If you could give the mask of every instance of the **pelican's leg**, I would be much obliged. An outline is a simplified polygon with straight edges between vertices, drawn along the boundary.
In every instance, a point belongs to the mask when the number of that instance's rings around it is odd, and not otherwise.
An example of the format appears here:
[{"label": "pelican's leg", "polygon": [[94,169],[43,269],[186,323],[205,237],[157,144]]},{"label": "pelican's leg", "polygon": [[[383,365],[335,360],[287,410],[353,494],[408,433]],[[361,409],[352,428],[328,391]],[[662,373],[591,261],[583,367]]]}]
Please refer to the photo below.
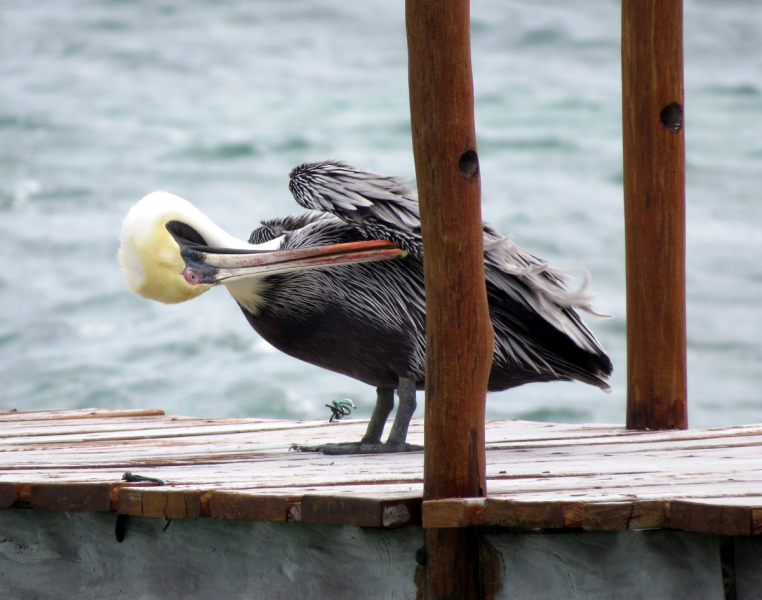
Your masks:
[{"label": "pelican's leg", "polygon": [[401,377],[397,391],[399,402],[397,413],[389,436],[386,443],[388,448],[387,452],[400,452],[407,451],[422,450],[422,447],[406,444],[406,438],[410,421],[417,406],[416,399],[416,384],[414,379]]},{"label": "pelican's leg", "polygon": [[328,444],[317,446],[296,446],[295,449],[302,451],[310,451],[333,455],[391,453],[422,450],[422,447],[405,443],[409,424],[416,407],[416,389],[415,380],[401,377],[397,391],[399,403],[392,430],[386,443],[380,442],[386,420],[393,407],[393,388],[377,388],[377,403],[365,434],[360,442]]},{"label": "pelican's leg", "polygon": [[377,401],[365,434],[360,443],[361,444],[380,444],[384,428],[389,415],[394,407],[394,388],[389,388],[377,387]]},{"label": "pelican's leg", "polygon": [[293,449],[309,452],[320,452],[334,454],[345,454],[374,453],[380,451],[373,448],[382,447],[381,438],[386,422],[394,406],[394,388],[377,387],[377,401],[364,436],[360,442],[347,442],[314,446],[294,446]]}]

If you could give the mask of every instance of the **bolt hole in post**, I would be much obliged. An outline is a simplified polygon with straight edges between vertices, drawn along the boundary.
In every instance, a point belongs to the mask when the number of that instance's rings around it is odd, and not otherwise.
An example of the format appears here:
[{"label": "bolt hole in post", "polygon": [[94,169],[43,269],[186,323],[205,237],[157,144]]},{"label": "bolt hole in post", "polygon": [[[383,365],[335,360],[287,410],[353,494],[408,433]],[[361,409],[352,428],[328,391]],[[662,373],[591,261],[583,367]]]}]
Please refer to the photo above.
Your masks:
[{"label": "bolt hole in post", "polygon": [[683,117],[684,115],[682,106],[677,103],[672,103],[663,108],[660,114],[660,118],[661,122],[665,128],[671,131],[679,131],[683,125]]},{"label": "bolt hole in post", "polygon": [[459,159],[458,166],[462,175],[467,178],[471,178],[479,172],[478,156],[475,150],[469,149],[464,152]]}]

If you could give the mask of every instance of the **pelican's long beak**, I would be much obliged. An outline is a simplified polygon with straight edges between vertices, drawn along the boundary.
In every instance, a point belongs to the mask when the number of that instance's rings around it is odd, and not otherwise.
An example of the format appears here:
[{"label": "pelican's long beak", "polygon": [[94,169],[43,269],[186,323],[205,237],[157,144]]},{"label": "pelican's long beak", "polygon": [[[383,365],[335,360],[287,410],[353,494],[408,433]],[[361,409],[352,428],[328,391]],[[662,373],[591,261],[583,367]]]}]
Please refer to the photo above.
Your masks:
[{"label": "pelican's long beak", "polygon": [[273,251],[215,248],[192,244],[181,244],[181,255],[187,265],[182,275],[190,285],[202,284],[213,285],[230,283],[241,279],[316,268],[387,260],[407,255],[404,251],[388,241],[366,241],[290,250]]}]

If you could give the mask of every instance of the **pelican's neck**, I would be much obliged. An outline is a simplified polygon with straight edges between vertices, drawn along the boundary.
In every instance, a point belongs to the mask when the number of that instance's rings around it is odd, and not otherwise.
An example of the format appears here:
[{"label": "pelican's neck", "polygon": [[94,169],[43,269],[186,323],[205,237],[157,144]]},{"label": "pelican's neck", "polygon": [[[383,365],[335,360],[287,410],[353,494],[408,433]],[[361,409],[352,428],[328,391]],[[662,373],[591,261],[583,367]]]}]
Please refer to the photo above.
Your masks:
[{"label": "pelican's neck", "polygon": [[265,303],[263,295],[265,291],[269,286],[266,276],[259,278],[249,278],[232,282],[224,285],[235,301],[243,308],[254,316],[258,316]]},{"label": "pelican's neck", "polygon": [[251,249],[267,249],[260,246],[250,244],[231,235],[225,231],[200,211],[193,206],[189,204],[189,208],[193,210],[192,220],[185,215],[183,220],[186,220],[202,237],[208,246],[218,248],[225,248],[246,250]]}]

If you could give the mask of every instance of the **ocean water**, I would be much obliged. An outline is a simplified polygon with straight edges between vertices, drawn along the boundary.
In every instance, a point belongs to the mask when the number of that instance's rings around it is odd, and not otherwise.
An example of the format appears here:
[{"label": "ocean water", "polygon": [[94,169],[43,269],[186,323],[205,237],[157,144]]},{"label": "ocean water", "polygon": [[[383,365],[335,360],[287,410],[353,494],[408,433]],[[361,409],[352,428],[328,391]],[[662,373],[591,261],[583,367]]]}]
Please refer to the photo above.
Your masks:
[{"label": "ocean water", "polygon": [[[358,404],[358,416],[369,416],[375,397],[372,387],[285,357],[256,336],[224,289],[179,306],[164,306],[129,294],[115,261],[121,220],[131,205],[148,192],[163,188],[188,198],[225,229],[244,239],[261,219],[299,211],[286,188],[289,169],[304,161],[337,158],[368,169],[414,178],[409,122],[403,1],[373,0],[350,3],[337,0],[39,0],[35,2],[0,2],[0,408],[155,407],[177,415],[327,418],[325,403],[350,396]],[[477,129],[483,184],[483,217],[528,250],[560,267],[585,266],[593,276],[597,310],[617,316],[590,324],[614,360],[613,395],[578,383],[536,384],[488,396],[488,417],[581,422],[623,422],[626,368],[619,39],[619,3],[613,0],[472,0],[472,27]],[[697,427],[762,422],[762,9],[759,0],[685,0],[687,184],[687,259],[690,422]]]}]

